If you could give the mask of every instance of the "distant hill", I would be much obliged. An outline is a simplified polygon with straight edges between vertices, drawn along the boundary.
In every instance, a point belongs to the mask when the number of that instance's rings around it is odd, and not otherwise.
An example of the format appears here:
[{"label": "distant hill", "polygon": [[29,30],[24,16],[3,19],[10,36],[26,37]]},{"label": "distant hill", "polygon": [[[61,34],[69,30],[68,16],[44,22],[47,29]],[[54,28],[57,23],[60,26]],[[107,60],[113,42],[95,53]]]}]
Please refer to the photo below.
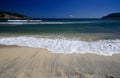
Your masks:
[{"label": "distant hill", "polygon": [[27,18],[31,18],[25,15],[20,14],[12,12],[2,11],[0,9],[0,18],[9,19],[13,18],[14,19],[18,19]]},{"label": "distant hill", "polygon": [[112,13],[110,14],[109,14],[105,16],[102,17],[102,19],[120,19],[120,13]]}]

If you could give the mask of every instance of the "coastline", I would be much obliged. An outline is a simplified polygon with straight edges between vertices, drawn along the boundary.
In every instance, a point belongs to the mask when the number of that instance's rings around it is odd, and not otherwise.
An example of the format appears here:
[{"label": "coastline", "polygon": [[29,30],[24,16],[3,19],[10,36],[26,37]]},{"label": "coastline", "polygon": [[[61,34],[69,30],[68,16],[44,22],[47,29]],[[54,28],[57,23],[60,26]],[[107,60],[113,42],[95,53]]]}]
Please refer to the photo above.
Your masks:
[{"label": "coastline", "polygon": [[120,76],[119,72],[120,64],[120,54],[116,54],[111,56],[107,56],[92,54],[87,54],[73,53],[69,54],[59,53],[53,53],[45,49],[41,48],[37,48],[23,47],[13,45],[7,46],[9,45],[0,45],[0,78],[38,78],[95,78],[93,77],[100,78],[112,78],[113,75],[113,78],[119,78]]},{"label": "coastline", "polygon": [[77,39],[79,40],[75,39],[69,39],[58,37],[57,39],[55,36],[51,37],[47,37],[31,36],[20,36],[10,37],[12,36],[8,37],[7,36],[5,37],[1,37],[0,40],[0,44],[11,45],[25,46],[37,48],[44,48],[52,52],[57,53],[65,53],[67,54],[76,53],[74,52],[83,54],[90,53],[94,53],[100,55],[111,56],[113,54],[119,54],[120,50],[119,52],[120,41],[119,39],[111,40],[107,39],[109,40],[103,40],[93,41],[89,40],[91,41],[84,41]]}]

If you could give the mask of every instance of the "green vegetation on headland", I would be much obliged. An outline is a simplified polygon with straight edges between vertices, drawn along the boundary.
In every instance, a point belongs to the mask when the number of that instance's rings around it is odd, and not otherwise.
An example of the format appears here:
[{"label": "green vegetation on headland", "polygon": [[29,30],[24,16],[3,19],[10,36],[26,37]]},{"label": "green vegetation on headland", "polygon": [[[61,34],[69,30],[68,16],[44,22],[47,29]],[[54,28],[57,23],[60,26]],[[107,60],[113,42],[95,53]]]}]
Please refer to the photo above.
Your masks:
[{"label": "green vegetation on headland", "polygon": [[20,14],[12,12],[2,11],[0,9],[0,19],[17,19],[30,18],[30,17]]},{"label": "green vegetation on headland", "polygon": [[102,19],[120,19],[120,13],[112,13],[110,14],[109,14],[105,16],[102,17]]}]

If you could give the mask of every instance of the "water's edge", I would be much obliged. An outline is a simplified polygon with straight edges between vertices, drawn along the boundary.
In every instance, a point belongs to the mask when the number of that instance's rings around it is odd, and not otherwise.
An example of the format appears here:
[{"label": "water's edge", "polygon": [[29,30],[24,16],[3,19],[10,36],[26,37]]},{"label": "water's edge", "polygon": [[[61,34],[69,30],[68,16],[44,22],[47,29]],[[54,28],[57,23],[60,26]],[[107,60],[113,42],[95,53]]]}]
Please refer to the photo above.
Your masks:
[{"label": "water's edge", "polygon": [[58,38],[46,38],[42,37],[24,36],[21,36],[17,37],[0,37],[0,44],[7,45],[12,45],[25,46],[39,48],[43,48],[47,49],[52,52],[57,53],[67,53],[67,54],[76,52],[77,53],[81,53],[83,54],[88,53],[92,53],[100,55],[110,56],[114,54],[119,54],[120,52],[120,39],[109,40],[105,40],[91,41],[85,41],[74,39]]}]

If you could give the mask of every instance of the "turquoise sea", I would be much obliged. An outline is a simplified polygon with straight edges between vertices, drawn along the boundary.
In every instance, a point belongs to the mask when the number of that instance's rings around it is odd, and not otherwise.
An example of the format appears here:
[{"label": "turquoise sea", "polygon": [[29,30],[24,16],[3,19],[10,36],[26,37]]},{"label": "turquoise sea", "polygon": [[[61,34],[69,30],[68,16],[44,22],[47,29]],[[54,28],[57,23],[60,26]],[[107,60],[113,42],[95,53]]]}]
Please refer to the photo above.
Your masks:
[{"label": "turquoise sea", "polygon": [[45,48],[52,52],[59,53],[71,53],[75,52],[80,53],[93,53],[101,55],[109,55],[116,54],[120,53],[120,20],[106,19],[44,19],[40,22],[19,22],[21,21],[15,22],[0,22],[0,44],[11,45],[26,46],[38,48]]}]

